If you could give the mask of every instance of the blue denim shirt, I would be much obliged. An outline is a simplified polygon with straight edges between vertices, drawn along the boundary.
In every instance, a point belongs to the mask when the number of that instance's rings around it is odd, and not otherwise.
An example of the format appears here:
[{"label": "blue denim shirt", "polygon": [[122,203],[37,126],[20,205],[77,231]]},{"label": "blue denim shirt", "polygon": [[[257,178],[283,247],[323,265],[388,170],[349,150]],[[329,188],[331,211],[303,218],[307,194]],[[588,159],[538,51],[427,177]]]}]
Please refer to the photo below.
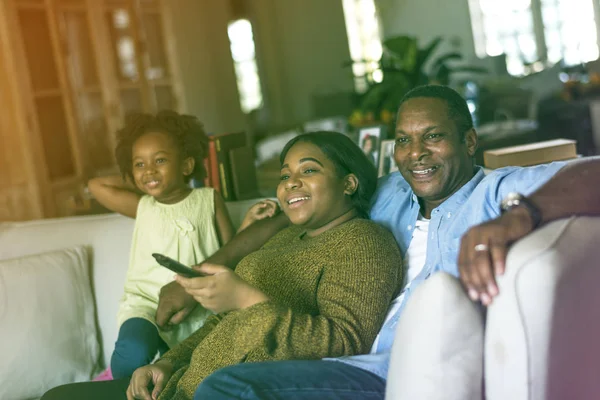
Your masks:
[{"label": "blue denim shirt", "polygon": [[[433,273],[443,271],[458,277],[458,253],[461,237],[470,228],[500,215],[499,205],[502,199],[510,192],[518,192],[528,196],[553,176],[566,163],[556,162],[533,167],[508,167],[495,170],[486,176],[479,166],[475,176],[466,184],[438,207],[432,210],[428,233],[427,250],[425,266],[406,291],[402,304],[396,314],[385,323],[381,330],[377,353],[328,359],[344,362],[369,371],[385,379],[387,378],[391,347],[397,323],[403,309],[412,291]],[[393,233],[404,257],[409,246],[420,209],[417,197],[398,171],[380,179],[371,208],[371,219],[388,228]]]}]

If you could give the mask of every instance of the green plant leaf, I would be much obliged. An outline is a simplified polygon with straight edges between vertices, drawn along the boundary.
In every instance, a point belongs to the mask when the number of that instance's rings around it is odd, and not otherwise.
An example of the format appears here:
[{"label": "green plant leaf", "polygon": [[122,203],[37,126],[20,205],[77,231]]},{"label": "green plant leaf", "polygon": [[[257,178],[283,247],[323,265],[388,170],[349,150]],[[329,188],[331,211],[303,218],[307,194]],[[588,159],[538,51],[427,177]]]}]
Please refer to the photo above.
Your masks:
[{"label": "green plant leaf", "polygon": [[419,50],[418,56],[417,58],[417,62],[419,66],[419,69],[422,69],[424,65],[436,49],[443,39],[440,37],[436,37],[423,49]]},{"label": "green plant leaf", "polygon": [[446,63],[447,61],[456,60],[460,60],[463,58],[461,54],[456,52],[451,52],[453,53],[447,53],[436,58],[434,62],[433,61],[432,69],[436,69],[440,67],[441,65]]},{"label": "green plant leaf", "polygon": [[387,53],[396,61],[399,68],[410,72],[414,71],[417,61],[418,48],[416,38],[409,36],[397,36],[384,41],[383,46]]}]

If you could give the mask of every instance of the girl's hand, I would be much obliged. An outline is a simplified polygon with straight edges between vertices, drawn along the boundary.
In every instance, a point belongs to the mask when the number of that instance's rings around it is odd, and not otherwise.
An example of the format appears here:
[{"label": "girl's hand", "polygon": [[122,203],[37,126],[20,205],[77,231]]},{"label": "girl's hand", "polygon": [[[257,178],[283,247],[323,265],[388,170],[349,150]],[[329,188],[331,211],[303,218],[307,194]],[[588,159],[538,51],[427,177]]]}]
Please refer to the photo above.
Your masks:
[{"label": "girl's hand", "polygon": [[241,225],[237,232],[239,233],[253,223],[259,220],[272,217],[278,214],[280,210],[278,203],[273,200],[267,199],[252,206],[247,212]]},{"label": "girl's hand", "polygon": [[219,313],[246,308],[261,302],[267,301],[268,297],[261,291],[243,280],[232,270],[225,266],[212,264],[204,264],[200,266],[194,266],[193,268],[208,275],[207,277],[191,278],[186,278],[177,274],[176,280],[186,291],[190,295],[205,308],[215,313]]},{"label": "girl's hand", "polygon": [[[147,400],[156,400],[172,375],[173,371],[173,367],[170,362],[164,360],[160,360],[154,364],[144,366],[135,370],[131,378],[129,386],[126,392],[127,400],[134,400],[138,399]],[[154,387],[151,395],[148,389],[151,383]]]}]

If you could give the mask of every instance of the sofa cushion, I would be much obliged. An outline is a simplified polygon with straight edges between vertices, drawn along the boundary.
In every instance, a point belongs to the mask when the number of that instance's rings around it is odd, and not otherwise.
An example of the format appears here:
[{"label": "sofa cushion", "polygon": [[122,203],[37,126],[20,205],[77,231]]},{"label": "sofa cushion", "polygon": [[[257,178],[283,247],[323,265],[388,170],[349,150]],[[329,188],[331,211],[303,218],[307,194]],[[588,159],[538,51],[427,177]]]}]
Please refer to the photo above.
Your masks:
[{"label": "sofa cushion", "polygon": [[0,352],[2,359],[0,366],[0,399],[28,399],[41,396],[46,390],[61,384],[89,379],[97,370],[100,353],[90,281],[87,250],[81,246],[73,248],[0,261]]},{"label": "sofa cushion", "polygon": [[483,370],[483,317],[481,309],[466,296],[458,279],[442,272],[438,272],[416,288],[406,305],[398,324],[393,345],[386,389],[386,399],[391,400],[417,399],[440,400],[480,400],[482,396]]}]

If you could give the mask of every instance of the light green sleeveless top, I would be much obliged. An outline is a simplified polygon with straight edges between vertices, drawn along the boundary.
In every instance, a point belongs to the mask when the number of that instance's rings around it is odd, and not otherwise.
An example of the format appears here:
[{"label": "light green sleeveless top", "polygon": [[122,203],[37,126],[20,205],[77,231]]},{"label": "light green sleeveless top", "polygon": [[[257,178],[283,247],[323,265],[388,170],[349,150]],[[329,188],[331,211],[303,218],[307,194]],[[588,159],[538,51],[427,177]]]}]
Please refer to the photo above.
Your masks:
[{"label": "light green sleeveless top", "polygon": [[[143,318],[156,325],[155,316],[161,287],[173,280],[175,273],[159,265],[152,256],[152,253],[161,253],[189,266],[200,263],[219,249],[219,243],[215,224],[214,189],[210,188],[195,189],[183,200],[175,204],[163,204],[158,202],[151,196],[143,196],[139,202],[130,255],[130,263],[123,294],[118,314],[119,326],[125,321],[132,318]],[[159,329],[159,333],[168,346],[172,347],[186,338],[200,327],[211,313],[199,305],[189,317],[181,324],[169,331],[163,331]]]}]

